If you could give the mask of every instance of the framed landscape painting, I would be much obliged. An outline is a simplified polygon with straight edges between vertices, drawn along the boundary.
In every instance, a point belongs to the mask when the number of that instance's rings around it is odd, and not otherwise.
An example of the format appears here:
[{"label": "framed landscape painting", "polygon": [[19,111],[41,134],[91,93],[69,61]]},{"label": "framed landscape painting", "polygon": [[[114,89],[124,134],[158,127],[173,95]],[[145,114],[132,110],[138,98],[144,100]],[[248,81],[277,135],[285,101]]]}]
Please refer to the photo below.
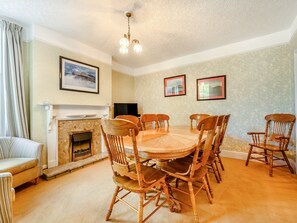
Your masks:
[{"label": "framed landscape painting", "polygon": [[84,92],[90,93],[99,94],[99,68],[95,66],[77,61],[67,58],[60,56],[60,90],[64,90]]},{"label": "framed landscape painting", "polygon": [[226,75],[221,75],[223,76],[206,77],[208,78],[197,79],[197,101],[212,100],[217,100],[226,99]]},{"label": "framed landscape painting", "polygon": [[165,97],[176,96],[186,95],[186,75],[178,75],[180,76],[176,76],[164,78],[164,95]]}]

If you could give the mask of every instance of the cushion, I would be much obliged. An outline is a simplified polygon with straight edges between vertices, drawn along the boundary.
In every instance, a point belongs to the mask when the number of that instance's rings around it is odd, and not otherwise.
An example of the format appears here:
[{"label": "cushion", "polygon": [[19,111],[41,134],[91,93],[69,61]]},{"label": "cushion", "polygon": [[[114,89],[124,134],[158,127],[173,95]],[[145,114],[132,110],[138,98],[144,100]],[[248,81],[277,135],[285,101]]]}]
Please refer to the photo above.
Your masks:
[{"label": "cushion", "polygon": [[0,160],[0,172],[9,172],[13,175],[17,174],[26,170],[34,167],[38,165],[38,160],[34,158],[11,158],[7,159],[4,159]]}]

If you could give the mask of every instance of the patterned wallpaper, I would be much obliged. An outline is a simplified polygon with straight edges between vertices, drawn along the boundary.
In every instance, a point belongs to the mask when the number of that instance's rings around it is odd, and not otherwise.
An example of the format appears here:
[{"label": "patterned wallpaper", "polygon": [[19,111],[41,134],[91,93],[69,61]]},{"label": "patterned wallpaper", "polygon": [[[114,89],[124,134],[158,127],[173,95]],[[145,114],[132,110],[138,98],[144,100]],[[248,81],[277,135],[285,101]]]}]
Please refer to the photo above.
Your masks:
[{"label": "patterned wallpaper", "polygon": [[[248,148],[248,143],[251,139],[245,134],[249,131],[264,131],[265,125],[264,115],[271,113],[294,113],[294,90],[293,59],[293,52],[289,44],[269,48],[245,53],[201,63],[181,67],[136,77],[135,82],[135,96],[140,108],[140,112],[145,113],[165,113],[171,116],[170,125],[186,125],[190,123],[189,119],[189,115],[193,113],[226,114],[230,113],[231,117],[227,131],[227,136],[224,143],[224,149],[229,150],[246,152]],[[227,100],[200,101],[196,101],[196,79],[206,77],[220,75],[226,75],[227,83]],[[170,97],[164,97],[163,83],[165,77],[175,76],[180,74],[186,74],[186,83],[187,93],[185,96]],[[290,157],[295,158],[294,151],[292,151]]]}]

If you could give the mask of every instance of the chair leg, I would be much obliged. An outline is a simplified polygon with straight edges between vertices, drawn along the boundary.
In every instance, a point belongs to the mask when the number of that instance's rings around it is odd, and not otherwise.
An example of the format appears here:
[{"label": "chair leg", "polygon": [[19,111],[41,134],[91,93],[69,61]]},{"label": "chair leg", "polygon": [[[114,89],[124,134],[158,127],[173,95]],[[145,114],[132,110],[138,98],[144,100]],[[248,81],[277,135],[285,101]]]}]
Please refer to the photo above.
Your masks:
[{"label": "chair leg", "polygon": [[141,223],[143,222],[143,207],[144,197],[144,193],[140,193],[139,196],[139,201],[138,216],[138,222]]},{"label": "chair leg", "polygon": [[220,180],[217,172],[216,167],[213,161],[211,164],[211,166],[213,171],[217,182],[220,183]]},{"label": "chair leg", "polygon": [[[160,194],[156,197],[155,202],[155,206],[159,206],[158,205],[160,198]],[[146,196],[145,199],[146,201]]]},{"label": "chair leg", "polygon": [[273,151],[271,151],[269,163],[269,174],[272,178],[273,174]]},{"label": "chair leg", "polygon": [[108,212],[106,216],[106,221],[108,221],[112,212],[112,210],[116,200],[116,197],[119,192],[120,187],[117,186],[113,195],[112,199]]},{"label": "chair leg", "polygon": [[209,200],[210,204],[212,204],[212,200],[210,190],[209,188],[206,180],[204,176],[202,179],[203,183],[204,186],[207,194],[207,196]]},{"label": "chair leg", "polygon": [[290,164],[290,163],[286,155],[285,151],[281,151],[284,158],[288,166],[291,173],[294,173],[294,171]]},{"label": "chair leg", "polygon": [[248,166],[251,155],[253,147],[254,146],[250,146],[250,147],[247,158],[246,162],[246,166]]},{"label": "chair leg", "polygon": [[222,181],[221,173],[220,173],[217,163],[216,159],[215,162],[214,161],[216,168],[219,178],[219,180]]},{"label": "chair leg", "polygon": [[179,180],[177,177],[176,180],[175,184],[176,188],[178,188]]},{"label": "chair leg", "polygon": [[209,174],[207,172],[206,176],[206,180],[210,193],[212,198],[214,198],[213,192],[210,184]]},{"label": "chair leg", "polygon": [[224,171],[224,167],[219,153],[218,152],[217,156],[222,170]]},{"label": "chair leg", "polygon": [[263,157],[265,157],[265,161],[266,165],[269,164],[268,161],[267,155],[268,157],[267,150],[265,148],[264,151],[265,156]]},{"label": "chair leg", "polygon": [[39,177],[38,177],[34,179],[34,183],[36,186],[39,182]]},{"label": "chair leg", "polygon": [[192,205],[194,215],[194,219],[196,223],[200,222],[199,221],[199,219],[196,206],[195,196],[192,182],[188,182],[189,191]]}]

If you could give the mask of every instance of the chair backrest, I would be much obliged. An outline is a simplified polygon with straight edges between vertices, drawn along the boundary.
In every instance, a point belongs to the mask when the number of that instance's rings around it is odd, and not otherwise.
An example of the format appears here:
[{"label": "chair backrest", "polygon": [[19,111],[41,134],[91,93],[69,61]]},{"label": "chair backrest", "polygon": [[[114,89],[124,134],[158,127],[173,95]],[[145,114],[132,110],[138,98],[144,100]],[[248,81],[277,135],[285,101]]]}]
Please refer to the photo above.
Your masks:
[{"label": "chair backrest", "polygon": [[225,123],[225,117],[226,117],[225,115],[221,115],[220,117],[219,115],[217,122],[216,131],[213,147],[213,154],[210,155],[214,155],[214,154],[219,152],[219,148],[221,144],[222,139],[224,134],[224,130],[223,127]]},{"label": "chair backrest", "polygon": [[141,122],[144,130],[151,128],[149,127],[154,128],[159,128],[158,119],[157,115],[155,114],[143,114],[141,117]]},{"label": "chair backrest", "polygon": [[225,137],[225,135],[227,128],[230,118],[231,114],[227,114],[229,115],[225,115],[223,120],[223,124],[222,126],[220,139],[219,148],[220,150],[220,147],[222,144]]},{"label": "chair backrest", "polygon": [[135,116],[131,115],[120,115],[116,116],[116,119],[122,119],[130,121],[137,125],[140,130],[141,128],[141,124],[139,118]]},{"label": "chair backrest", "polygon": [[272,142],[278,142],[280,141],[279,137],[287,137],[286,142],[283,146],[283,149],[286,149],[289,143],[291,135],[295,121],[295,115],[289,114],[271,114],[265,116],[266,124],[265,134],[264,139],[264,143],[271,141]]},{"label": "chair backrest", "polygon": [[195,123],[195,124],[194,128],[195,126],[195,129],[201,119],[205,118],[211,115],[207,114],[193,114],[189,116],[190,120],[190,125],[192,129],[193,127],[193,123]]},{"label": "chair backrest", "polygon": [[[202,167],[206,165],[209,156],[212,148],[217,124],[218,116],[210,116],[208,117],[203,119],[199,122],[197,126],[197,130],[199,131],[198,136],[198,140],[196,149],[193,157],[193,161],[190,174],[190,177],[193,177],[195,175],[195,171]],[[199,151],[202,150],[203,147],[203,152],[198,162]]]},{"label": "chair backrest", "polygon": [[[140,160],[139,162],[138,150],[136,141],[136,137],[139,131],[137,126],[133,123],[129,121],[120,119],[101,119],[101,128],[105,144],[107,149],[111,164],[114,175],[118,175],[125,176],[133,180],[138,180],[139,184],[142,188],[145,182],[142,174]],[[125,147],[123,137],[130,137],[133,145],[134,159],[133,161],[127,159]]]},{"label": "chair backrest", "polygon": [[165,127],[167,123],[167,127],[169,127],[169,122],[170,118],[169,115],[165,114],[157,114],[158,121],[159,123],[159,127]]}]

